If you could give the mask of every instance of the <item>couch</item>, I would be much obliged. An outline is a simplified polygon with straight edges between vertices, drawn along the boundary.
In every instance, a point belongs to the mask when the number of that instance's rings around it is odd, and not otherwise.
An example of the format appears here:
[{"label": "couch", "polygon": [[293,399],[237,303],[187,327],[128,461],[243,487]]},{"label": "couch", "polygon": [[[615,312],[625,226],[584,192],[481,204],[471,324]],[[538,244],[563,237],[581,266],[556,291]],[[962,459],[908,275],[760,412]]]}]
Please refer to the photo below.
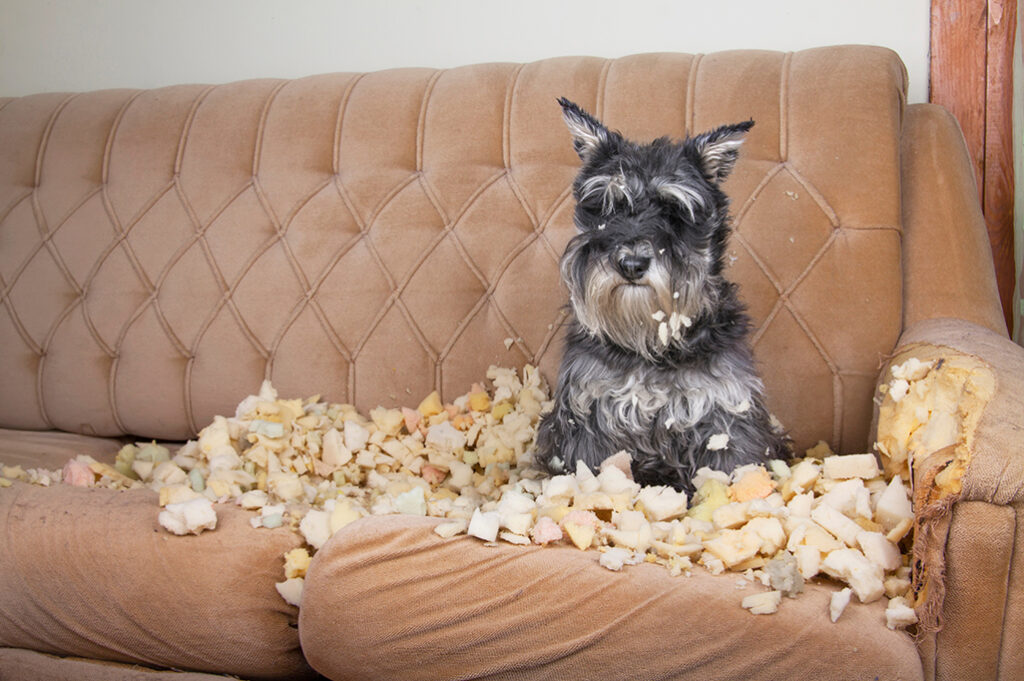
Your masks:
[{"label": "couch", "polygon": [[815,583],[772,616],[756,617],[737,606],[735,574],[672,577],[657,565],[638,565],[616,574],[598,567],[595,553],[560,547],[487,546],[471,537],[439,538],[429,517],[385,516],[362,519],[335,534],[310,565],[301,611],[277,596],[283,553],[302,544],[290,529],[251,529],[248,510],[224,505],[216,531],[176,538],[159,527],[155,493],[13,483],[0,491],[0,678],[23,679],[527,679],[744,678],[1014,679],[1024,675],[1024,352],[1007,338],[972,170],[956,121],[940,106],[906,103],[906,72],[895,53],[877,47],[839,46],[788,53],[754,51],[558,58],[529,63],[393,71],[0,99],[0,463],[53,469],[81,453],[109,463],[124,442],[143,440],[182,442],[270,378],[283,396],[321,395],[360,407],[412,405],[432,390],[454,397],[484,376],[488,365],[536,365],[552,381],[558,364],[565,297],[558,278],[558,256],[573,233],[571,183],[578,165],[555,98],[565,95],[632,138],[679,137],[728,122],[756,120],[727,186],[735,224],[728,265],[753,321],[752,342],[772,410],[788,428],[798,452],[822,439],[839,453],[871,451],[888,364],[919,353],[974,358],[995,376],[995,395],[973,411],[977,426],[958,448],[916,453],[914,563],[920,624],[908,631],[886,629],[881,602],[852,607],[833,625],[826,615],[834,584]]}]

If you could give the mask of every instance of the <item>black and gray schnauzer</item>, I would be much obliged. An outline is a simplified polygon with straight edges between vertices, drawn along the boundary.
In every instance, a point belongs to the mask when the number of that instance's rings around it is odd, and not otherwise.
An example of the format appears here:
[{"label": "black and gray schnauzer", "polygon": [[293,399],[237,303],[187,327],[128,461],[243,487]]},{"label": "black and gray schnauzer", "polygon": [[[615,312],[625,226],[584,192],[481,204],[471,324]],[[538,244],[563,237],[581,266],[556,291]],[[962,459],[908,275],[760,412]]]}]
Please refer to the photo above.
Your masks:
[{"label": "black and gray schnauzer", "polygon": [[704,466],[727,471],[738,465],[790,457],[787,437],[773,427],[747,341],[749,323],[734,286],[721,275],[729,231],[728,200],[720,185],[737,161],[738,149],[753,121],[724,126],[677,143],[665,138],[638,145],[609,129],[572,102],[559,100],[583,166],[574,184],[576,235],[569,243],[561,261],[561,275],[570,292],[571,313],[552,411],[543,417],[538,431],[536,461],[553,473],[575,470],[577,460],[593,468],[620,449],[631,453],[633,477],[642,484],[664,484],[689,491],[695,471]]}]

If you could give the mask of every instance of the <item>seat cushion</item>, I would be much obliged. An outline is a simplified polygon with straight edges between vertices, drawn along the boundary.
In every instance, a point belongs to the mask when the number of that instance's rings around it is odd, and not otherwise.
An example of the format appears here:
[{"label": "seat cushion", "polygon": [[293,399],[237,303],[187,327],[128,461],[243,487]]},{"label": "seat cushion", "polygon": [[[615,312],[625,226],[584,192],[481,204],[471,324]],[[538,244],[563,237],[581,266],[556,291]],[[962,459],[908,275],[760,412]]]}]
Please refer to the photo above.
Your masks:
[{"label": "seat cushion", "polygon": [[282,554],[302,543],[290,530],[253,530],[248,523],[249,513],[235,506],[217,505],[218,529],[198,536],[175,537],[159,527],[157,496],[149,490],[118,491],[61,485],[45,488],[16,483],[0,493],[0,645],[55,654],[228,674],[254,679],[302,678],[314,675],[302,657],[295,625],[298,612],[280,598],[273,584],[283,579]]},{"label": "seat cushion", "polygon": [[850,604],[836,624],[829,621],[829,602],[835,586],[811,582],[797,599],[784,599],[777,614],[756,617],[739,606],[743,597],[764,590],[732,572],[716,576],[696,567],[690,576],[672,577],[664,567],[644,563],[615,573],[598,566],[598,552],[562,547],[487,545],[466,535],[443,540],[431,531],[437,520],[402,516],[363,518],[338,532],[315,557],[308,572],[300,617],[300,633],[304,651],[312,667],[331,678],[418,679],[673,679],[692,678],[783,679],[788,678],[921,679],[921,664],[911,635],[885,628],[884,601]]},{"label": "seat cushion", "polygon": [[40,431],[0,429],[0,463],[9,466],[21,466],[27,469],[32,468],[59,469],[69,460],[80,454],[88,455],[101,462],[113,464],[117,453],[126,441],[115,438],[96,437],[56,431]]},{"label": "seat cushion", "polygon": [[22,649],[0,648],[0,678],[24,681],[231,681],[234,677],[201,673],[151,669],[134,665],[73,658],[59,657]]}]

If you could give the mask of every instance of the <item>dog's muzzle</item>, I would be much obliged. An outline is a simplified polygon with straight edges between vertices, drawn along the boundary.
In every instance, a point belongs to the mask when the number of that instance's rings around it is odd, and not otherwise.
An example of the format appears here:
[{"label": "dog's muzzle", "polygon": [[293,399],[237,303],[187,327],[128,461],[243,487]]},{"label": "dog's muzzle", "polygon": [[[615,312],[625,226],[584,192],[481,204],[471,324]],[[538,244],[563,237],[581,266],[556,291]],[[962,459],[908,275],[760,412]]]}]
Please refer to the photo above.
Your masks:
[{"label": "dog's muzzle", "polygon": [[651,262],[651,257],[630,253],[626,253],[621,255],[615,259],[614,264],[616,271],[625,279],[630,282],[634,282],[640,279],[646,274]]}]

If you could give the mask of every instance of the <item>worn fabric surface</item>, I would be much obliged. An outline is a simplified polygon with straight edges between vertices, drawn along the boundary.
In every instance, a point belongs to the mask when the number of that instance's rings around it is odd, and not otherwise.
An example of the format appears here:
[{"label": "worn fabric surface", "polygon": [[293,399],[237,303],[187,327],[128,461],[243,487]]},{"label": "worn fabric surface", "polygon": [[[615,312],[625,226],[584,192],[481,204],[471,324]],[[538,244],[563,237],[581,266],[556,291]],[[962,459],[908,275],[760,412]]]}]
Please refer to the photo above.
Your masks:
[{"label": "worn fabric surface", "polygon": [[273,584],[283,579],[282,554],[302,543],[291,530],[253,530],[247,522],[251,514],[231,505],[217,505],[218,528],[199,536],[175,537],[158,526],[156,495],[148,491],[123,492],[62,486],[44,489],[19,483],[0,492],[0,646],[22,648],[56,654],[208,672],[230,673],[253,679],[299,679],[313,674],[303,659],[295,627],[296,609],[282,601]]},{"label": "worn fabric surface", "polygon": [[125,444],[122,440],[114,438],[102,438],[55,431],[37,431],[0,429],[0,463],[10,466],[20,465],[26,468],[34,468],[59,469],[69,460],[80,454],[88,455],[101,462],[113,464],[118,450]]},{"label": "worn fabric surface", "polygon": [[312,394],[366,408],[407,403],[435,389],[459,395],[492,364],[538,364],[552,380],[559,358],[564,295],[556,263],[573,230],[570,185],[579,165],[555,99],[565,95],[633,138],[683,135],[751,118],[757,121],[729,184],[737,230],[729,251],[731,276],[739,282],[754,321],[754,342],[772,409],[804,447],[824,438],[841,452],[865,448],[878,355],[890,351],[900,331],[900,141],[906,73],[894,52],[873,47],[838,47],[790,53],[742,51],[703,55],[651,54],[614,59],[560,58],[528,64],[491,64],[444,70],[415,69],[199,86],[29,96],[0,103],[0,426],[183,440],[270,378],[285,395]]},{"label": "worn fabric surface", "polygon": [[190,672],[151,669],[138,666],[76,658],[57,657],[29,650],[0,647],[0,679],[16,681],[109,681],[115,678],[119,681],[228,681],[237,677]]},{"label": "worn fabric surface", "polygon": [[1004,335],[961,319],[924,319],[906,330],[899,342],[903,352],[920,344],[975,356],[990,366],[996,377],[996,392],[985,408],[976,429],[961,493],[936,507],[914,541],[928,544],[914,549],[921,555],[928,573],[925,594],[930,609],[938,613],[937,626],[921,633],[918,641],[927,678],[953,681],[959,679],[1015,679],[1024,676],[1024,559],[1020,548],[1024,542],[1024,350]]},{"label": "worn fabric surface", "polygon": [[963,319],[1005,335],[1006,326],[999,299],[987,230],[978,199],[973,170],[957,121],[947,110],[937,105],[918,104],[908,107],[902,136],[904,313],[904,326],[909,328],[922,319],[948,317]]},{"label": "worn fabric surface", "polygon": [[307,658],[319,672],[334,679],[572,679],[919,679],[922,669],[911,636],[885,628],[883,600],[868,604],[851,603],[835,625],[828,620],[828,604],[835,587],[812,583],[797,599],[784,599],[777,614],[757,617],[739,607],[743,596],[765,590],[759,585],[736,586],[743,576],[735,573],[713,576],[699,567],[689,576],[672,577],[664,567],[647,564],[610,572],[597,564],[599,553],[568,547],[519,547],[505,544],[490,546],[465,535],[445,541],[431,532],[435,519],[388,516],[364,519],[344,528],[317,554],[310,569],[300,616],[300,633]]}]

